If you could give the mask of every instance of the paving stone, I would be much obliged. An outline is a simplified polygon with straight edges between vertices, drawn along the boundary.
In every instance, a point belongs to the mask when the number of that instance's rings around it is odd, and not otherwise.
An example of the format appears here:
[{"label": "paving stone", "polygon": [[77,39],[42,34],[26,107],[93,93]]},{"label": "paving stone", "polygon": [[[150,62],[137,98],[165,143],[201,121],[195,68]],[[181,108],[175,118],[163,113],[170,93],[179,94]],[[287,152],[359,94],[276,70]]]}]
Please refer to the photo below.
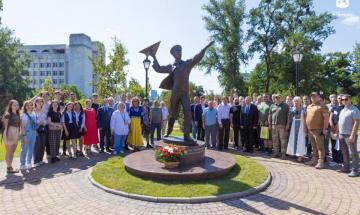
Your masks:
[{"label": "paving stone", "polygon": [[[102,191],[91,184],[87,178],[89,168],[111,156],[107,154],[95,154],[92,159],[83,158],[72,161],[65,159],[55,164],[48,164],[23,174],[19,173],[8,177],[4,172],[0,172],[0,212],[8,215],[17,214],[93,214],[97,215],[104,214],[209,214],[307,214],[360,214],[360,205],[359,201],[360,191],[360,178],[350,178],[333,170],[320,170],[287,160],[271,159],[255,153],[252,158],[264,165],[271,171],[273,178],[271,185],[264,192],[244,198],[217,202],[198,204],[172,204],[148,202],[126,198]],[[1,161],[0,170],[5,170],[5,165]],[[19,165],[18,158],[13,166]]]}]

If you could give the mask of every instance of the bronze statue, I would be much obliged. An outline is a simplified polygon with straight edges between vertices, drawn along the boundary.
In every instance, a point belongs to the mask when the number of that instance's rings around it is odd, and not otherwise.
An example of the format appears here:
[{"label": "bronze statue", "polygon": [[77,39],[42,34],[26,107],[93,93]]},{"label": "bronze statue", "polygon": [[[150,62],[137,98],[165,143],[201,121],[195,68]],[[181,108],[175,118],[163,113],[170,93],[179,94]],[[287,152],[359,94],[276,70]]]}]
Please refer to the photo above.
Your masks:
[{"label": "bronze statue", "polygon": [[174,64],[170,64],[166,66],[161,66],[157,60],[155,54],[157,52],[150,52],[149,55],[153,57],[153,68],[156,72],[161,73],[170,73],[160,84],[160,88],[170,90],[172,90],[172,94],[170,100],[170,105],[168,127],[167,133],[164,137],[168,137],[172,132],[175,121],[178,117],[179,111],[179,106],[181,102],[184,114],[184,141],[194,141],[190,136],[191,122],[191,111],[189,95],[189,76],[192,69],[196,64],[202,60],[207,49],[215,43],[212,41],[196,55],[191,59],[185,61],[181,60],[182,56],[182,47],[178,45],[173,46],[170,51],[171,55],[175,58]]}]

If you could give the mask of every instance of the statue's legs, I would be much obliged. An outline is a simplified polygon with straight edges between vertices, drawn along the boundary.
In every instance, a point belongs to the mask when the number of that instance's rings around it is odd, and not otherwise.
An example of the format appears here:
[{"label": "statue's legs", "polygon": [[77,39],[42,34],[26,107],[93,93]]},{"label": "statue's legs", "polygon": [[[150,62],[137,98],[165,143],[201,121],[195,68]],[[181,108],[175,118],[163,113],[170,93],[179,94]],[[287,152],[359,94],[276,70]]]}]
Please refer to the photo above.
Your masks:
[{"label": "statue's legs", "polygon": [[179,111],[179,107],[181,99],[180,95],[177,93],[172,93],[170,100],[169,118],[168,124],[168,128],[167,133],[165,136],[166,137],[168,137],[171,133],[173,130],[173,128],[175,121],[178,117]]},{"label": "statue's legs", "polygon": [[184,135],[184,139],[188,140],[192,140],[192,138],[190,138],[191,122],[191,108],[189,96],[190,95],[186,94],[181,96],[181,102],[183,107],[184,119],[184,130],[183,128]]},{"label": "statue's legs", "polygon": [[168,127],[167,132],[165,136],[166,137],[167,137],[172,133],[174,124],[175,122],[175,118],[171,118],[170,116],[168,123]]}]

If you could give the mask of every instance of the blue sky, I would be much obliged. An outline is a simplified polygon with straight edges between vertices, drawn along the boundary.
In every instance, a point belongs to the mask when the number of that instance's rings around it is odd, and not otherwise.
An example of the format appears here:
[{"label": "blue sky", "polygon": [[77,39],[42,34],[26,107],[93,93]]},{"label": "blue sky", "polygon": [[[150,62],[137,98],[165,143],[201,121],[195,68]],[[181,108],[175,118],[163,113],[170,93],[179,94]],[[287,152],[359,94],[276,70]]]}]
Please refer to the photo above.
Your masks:
[{"label": "blue sky", "polygon": [[[162,40],[157,56],[161,64],[167,64],[174,61],[168,51],[175,44],[181,44],[183,48],[183,57],[188,58],[193,56],[204,46],[208,43],[209,35],[202,20],[204,13],[201,7],[209,1],[203,0],[109,0],[100,1],[90,0],[4,0],[4,10],[1,14],[3,24],[15,30],[15,34],[25,44],[68,44],[68,38],[70,33],[85,33],[93,39],[104,43],[107,50],[111,49],[112,39],[115,35],[125,44],[129,52],[128,57],[131,65],[127,68],[130,77],[134,77],[144,84],[145,78],[142,62],[144,58],[138,51],[157,41]],[[327,11],[338,14],[339,18],[333,22],[337,33],[332,35],[325,41],[322,49],[323,53],[338,51],[352,51],[355,41],[360,41],[360,0],[350,0],[349,8],[341,9],[336,7],[336,0],[314,0],[315,10],[319,12]],[[218,93],[222,92],[217,80],[217,74],[206,75],[195,68],[190,77],[193,82],[203,85],[206,90],[211,89]],[[150,82],[155,90],[165,75],[157,73],[151,69],[149,73]],[[251,71],[259,60],[257,55],[247,65],[241,67],[242,71]],[[247,10],[257,5],[258,0],[246,0]]]}]

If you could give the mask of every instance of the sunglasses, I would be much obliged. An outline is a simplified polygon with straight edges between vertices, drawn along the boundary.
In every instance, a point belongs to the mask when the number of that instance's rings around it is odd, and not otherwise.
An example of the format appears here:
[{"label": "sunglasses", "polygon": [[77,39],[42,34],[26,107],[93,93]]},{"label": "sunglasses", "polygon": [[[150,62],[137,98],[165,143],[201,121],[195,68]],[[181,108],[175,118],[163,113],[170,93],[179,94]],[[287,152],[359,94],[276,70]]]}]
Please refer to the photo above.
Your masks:
[{"label": "sunglasses", "polygon": [[350,99],[347,98],[343,98],[345,99],[341,99],[341,101],[348,101]]}]

